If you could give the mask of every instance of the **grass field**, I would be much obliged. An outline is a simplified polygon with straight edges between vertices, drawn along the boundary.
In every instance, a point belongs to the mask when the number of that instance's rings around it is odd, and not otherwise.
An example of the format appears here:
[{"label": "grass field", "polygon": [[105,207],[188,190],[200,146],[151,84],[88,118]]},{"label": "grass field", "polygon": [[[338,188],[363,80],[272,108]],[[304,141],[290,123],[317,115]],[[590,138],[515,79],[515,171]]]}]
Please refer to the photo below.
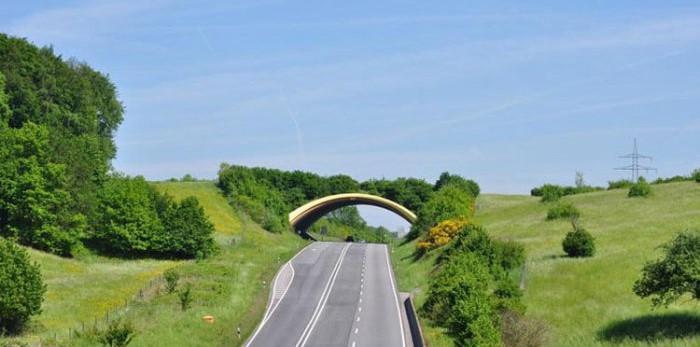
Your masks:
[{"label": "grass field", "polygon": [[[572,202],[582,213],[581,224],[596,237],[597,254],[591,259],[571,259],[564,257],[560,242],[571,227],[567,221],[545,221],[548,206],[529,196],[483,195],[478,199],[477,219],[494,237],[515,240],[525,245],[528,254],[525,299],[528,315],[545,321],[550,327],[550,341],[552,346],[700,346],[700,304],[685,300],[666,309],[651,310],[649,300],[642,300],[633,294],[632,287],[644,263],[659,256],[658,246],[670,240],[677,233],[689,228],[700,228],[700,185],[692,182],[653,185],[653,195],[648,198],[627,198],[625,190],[606,191],[566,197],[564,201]],[[426,277],[432,268],[432,258],[414,262],[410,258],[414,245],[408,244],[395,249],[394,260],[400,287],[404,291],[416,289],[418,304],[422,303]],[[450,346],[450,341],[426,321],[426,332],[433,347]]]},{"label": "grass field", "polygon": [[32,321],[30,328],[22,339],[33,343],[58,336],[59,340],[69,335],[69,329],[75,329],[83,323],[92,324],[96,318],[100,319],[112,311],[124,306],[124,301],[130,299],[153,278],[158,276],[167,269],[178,264],[171,261],[141,260],[111,260],[107,258],[87,255],[74,259],[67,259],[28,249],[31,258],[39,264],[47,287],[47,293],[42,307],[43,312]]},{"label": "grass field", "polygon": [[[31,250],[31,257],[40,264],[48,290],[42,313],[33,319],[31,328],[20,340],[35,343],[41,340],[43,346],[95,346],[94,342],[86,338],[68,338],[69,329],[81,330],[84,322],[88,329],[96,323],[103,326],[106,315],[124,317],[134,324],[138,333],[131,346],[238,346],[248,336],[264,312],[268,293],[267,285],[279,266],[306,244],[291,232],[281,235],[271,234],[245,218],[240,218],[212,182],[164,182],[154,184],[160,191],[166,191],[178,200],[191,195],[197,197],[216,228],[216,239],[220,249],[217,255],[202,261],[124,260],[82,254],[75,259],[66,259]],[[192,308],[184,312],[180,309],[177,294],[166,294],[160,280],[163,271],[173,268],[182,275],[181,282],[192,285],[193,299]],[[202,322],[203,315],[214,315],[214,325]],[[235,333],[239,325],[242,332],[241,340]],[[138,294],[144,292],[143,300]]]},{"label": "grass field", "polygon": [[242,231],[240,218],[234,210],[229,205],[226,199],[212,181],[198,181],[196,182],[155,182],[154,185],[159,191],[166,193],[177,199],[182,199],[191,196],[197,197],[200,203],[207,213],[217,232],[223,235],[233,235]]}]

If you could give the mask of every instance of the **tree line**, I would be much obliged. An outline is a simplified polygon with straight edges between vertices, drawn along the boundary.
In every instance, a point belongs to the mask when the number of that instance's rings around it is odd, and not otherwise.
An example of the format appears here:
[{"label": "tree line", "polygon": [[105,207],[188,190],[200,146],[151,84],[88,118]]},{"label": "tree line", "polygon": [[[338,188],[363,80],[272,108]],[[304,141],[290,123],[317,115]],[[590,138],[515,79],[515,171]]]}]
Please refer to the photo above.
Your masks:
[{"label": "tree line", "polygon": [[224,163],[220,166],[217,184],[234,205],[249,215],[266,229],[273,232],[281,232],[289,229],[287,217],[289,212],[309,201],[330,195],[355,192],[362,192],[383,197],[396,202],[417,213],[419,218],[409,235],[412,239],[443,219],[442,205],[446,204],[462,210],[473,210],[475,197],[481,192],[477,182],[444,171],[434,185],[418,178],[372,179],[360,182],[347,175],[324,176],[304,171],[287,171],[276,169],[235,165]]},{"label": "tree line", "polygon": [[[116,88],[107,75],[93,69],[86,63],[56,55],[51,47],[40,48],[23,39],[0,34],[0,235],[31,247],[63,256],[71,256],[83,248],[125,256],[157,256],[190,258],[210,254],[213,246],[210,235],[213,230],[195,199],[177,203],[167,196],[158,193],[141,178],[115,174],[110,163],[117,153],[113,136],[124,117],[124,109],[117,97]],[[183,215],[195,218],[196,232],[182,222]]]},{"label": "tree line", "polygon": [[200,258],[214,253],[213,228],[196,198],[187,198],[179,202],[167,195],[158,192],[142,177],[130,177],[112,172],[111,160],[117,155],[113,135],[123,119],[124,109],[108,76],[92,69],[88,64],[56,55],[51,47],[39,48],[25,40],[0,33],[0,294],[0,335],[20,331],[32,315],[39,313],[46,289],[38,265],[31,262],[28,253],[16,243],[66,257],[85,251],[125,257]]}]

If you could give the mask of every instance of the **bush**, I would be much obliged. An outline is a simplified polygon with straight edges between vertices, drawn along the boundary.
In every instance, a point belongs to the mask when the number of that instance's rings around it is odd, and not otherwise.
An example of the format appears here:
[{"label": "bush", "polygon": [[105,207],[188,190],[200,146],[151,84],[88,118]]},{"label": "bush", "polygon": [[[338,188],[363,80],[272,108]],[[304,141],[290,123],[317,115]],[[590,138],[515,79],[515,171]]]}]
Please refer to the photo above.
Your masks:
[{"label": "bush", "polygon": [[562,186],[551,184],[545,184],[542,186],[533,188],[530,192],[531,196],[543,197],[546,194],[548,194],[547,200],[545,202],[551,201],[555,201],[564,196],[587,193],[604,190],[602,187],[596,187],[587,185],[567,186]]},{"label": "bush", "polygon": [[458,346],[500,346],[499,319],[497,312],[504,310],[525,311],[521,302],[522,292],[508,274],[509,270],[521,265],[524,261],[524,248],[516,243],[492,240],[483,228],[467,222],[436,259],[438,271],[431,275],[427,297],[421,309],[426,316],[448,330]]},{"label": "bush", "polygon": [[691,175],[691,178],[696,182],[700,183],[700,169],[695,169]]},{"label": "bush", "polygon": [[549,208],[546,219],[549,220],[553,220],[565,218],[577,218],[580,216],[580,212],[570,203],[559,203]]},{"label": "bush", "polygon": [[635,183],[630,180],[624,179],[620,179],[622,180],[610,181],[608,183],[608,190],[619,189],[626,189],[631,187],[631,186]]},{"label": "bush", "polygon": [[166,289],[168,293],[173,293],[176,289],[180,277],[179,275],[175,270],[171,269],[164,271],[164,278],[166,282]]},{"label": "bush", "polygon": [[653,181],[653,184],[662,184],[678,182],[683,182],[692,180],[692,177],[689,177],[678,175],[667,178],[662,178],[660,177]]},{"label": "bush", "polygon": [[564,190],[561,186],[548,184],[544,184],[541,189],[541,202],[552,202],[557,201],[564,196]]},{"label": "bush", "polygon": [[647,181],[642,177],[640,177],[637,183],[633,184],[630,188],[628,193],[628,197],[646,197],[650,195],[651,191],[651,187]]},{"label": "bush", "polygon": [[497,264],[507,271],[517,268],[523,265],[525,261],[525,250],[522,244],[509,240],[507,241],[493,240],[492,243]]},{"label": "bush", "polygon": [[190,174],[186,174],[179,180],[182,182],[195,182],[198,180],[195,178]]},{"label": "bush", "polygon": [[643,298],[652,297],[653,306],[667,306],[682,296],[688,293],[694,300],[700,300],[700,231],[686,231],[677,235],[672,241],[662,246],[664,253],[662,258],[654,262],[647,263],[642,270],[642,277],[634,284],[634,293]]},{"label": "bush", "polygon": [[179,291],[178,296],[182,312],[187,310],[191,307],[191,303],[193,299],[191,290],[191,286],[188,282],[184,289]]},{"label": "bush", "polygon": [[431,280],[426,301],[421,309],[426,316],[446,327],[451,335],[455,338],[458,345],[465,346],[496,346],[500,344],[500,336],[497,325],[498,321],[497,313],[491,305],[491,301],[488,296],[489,284],[492,280],[488,267],[473,253],[459,253],[450,259]]},{"label": "bush", "polygon": [[569,257],[590,257],[594,255],[595,249],[594,239],[592,235],[585,230],[574,223],[574,230],[568,233],[567,234],[562,243],[562,247]]},{"label": "bush", "polygon": [[136,334],[132,324],[128,322],[123,322],[119,319],[114,321],[110,322],[106,330],[97,333],[97,341],[106,347],[124,347],[129,345],[132,341],[135,335]]},{"label": "bush", "polygon": [[0,237],[0,336],[4,333],[15,333],[20,331],[32,316],[41,312],[41,306],[46,290],[38,265],[30,261],[28,253],[10,241]]},{"label": "bush", "polygon": [[500,315],[502,340],[505,347],[542,347],[547,345],[547,327],[543,322],[536,320],[526,318],[522,314],[508,310],[504,310]]},{"label": "bush", "polygon": [[422,241],[418,242],[417,247],[419,251],[423,252],[443,246],[450,242],[469,222],[466,218],[457,218],[455,219],[450,219],[439,223],[435,226],[431,228]]},{"label": "bush", "polygon": [[448,184],[432,195],[432,196],[417,213],[417,220],[412,226],[410,231],[406,237],[409,240],[414,239],[426,232],[432,227],[445,220],[457,218],[471,218],[474,213],[475,198],[469,193],[455,185]]}]

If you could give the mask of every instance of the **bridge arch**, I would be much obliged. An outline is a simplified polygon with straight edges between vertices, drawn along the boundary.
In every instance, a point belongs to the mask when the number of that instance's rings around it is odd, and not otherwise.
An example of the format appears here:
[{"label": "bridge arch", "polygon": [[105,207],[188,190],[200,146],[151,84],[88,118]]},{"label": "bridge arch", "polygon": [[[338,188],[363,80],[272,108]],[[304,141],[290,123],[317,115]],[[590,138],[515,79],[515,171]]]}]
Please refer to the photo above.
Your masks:
[{"label": "bridge arch", "polygon": [[316,221],[328,213],[336,209],[347,206],[356,205],[370,205],[380,207],[386,209],[395,213],[410,223],[414,223],[417,217],[414,213],[405,207],[391,200],[370,194],[358,193],[345,193],[328,196],[311,201],[301,206],[290,213],[288,217],[290,225],[297,231],[305,231]]}]

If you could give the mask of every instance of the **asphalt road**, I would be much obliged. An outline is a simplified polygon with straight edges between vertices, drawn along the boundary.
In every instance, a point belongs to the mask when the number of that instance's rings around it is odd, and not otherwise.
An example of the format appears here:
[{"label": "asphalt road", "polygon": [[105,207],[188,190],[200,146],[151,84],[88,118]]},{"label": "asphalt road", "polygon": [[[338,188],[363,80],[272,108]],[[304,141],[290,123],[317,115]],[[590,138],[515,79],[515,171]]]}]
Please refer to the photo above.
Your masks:
[{"label": "asphalt road", "polygon": [[316,242],[304,249],[290,261],[290,270],[286,276],[280,276],[275,287],[279,300],[272,300],[265,318],[248,341],[245,347],[333,347],[363,347],[367,346],[406,347],[403,323],[387,249],[385,245]]}]

